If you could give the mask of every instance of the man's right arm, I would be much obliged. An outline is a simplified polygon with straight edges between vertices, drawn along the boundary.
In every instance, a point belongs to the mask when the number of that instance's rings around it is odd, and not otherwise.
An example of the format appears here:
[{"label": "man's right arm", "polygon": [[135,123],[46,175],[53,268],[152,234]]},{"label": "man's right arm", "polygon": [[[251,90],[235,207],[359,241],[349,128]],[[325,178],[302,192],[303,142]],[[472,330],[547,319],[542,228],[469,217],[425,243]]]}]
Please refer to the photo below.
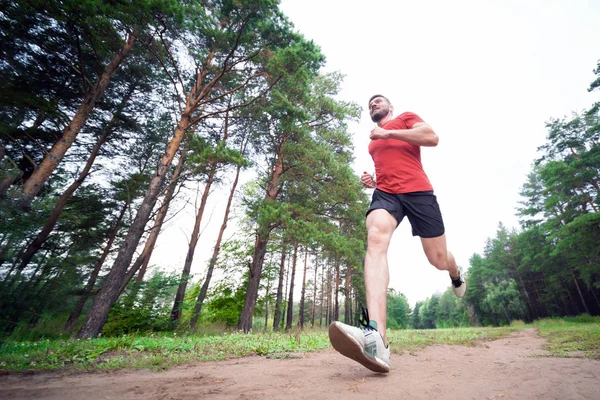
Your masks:
[{"label": "man's right arm", "polygon": [[362,175],[361,177],[361,181],[363,185],[364,186],[372,189],[376,188],[376,183],[371,174],[369,174],[365,171]]}]

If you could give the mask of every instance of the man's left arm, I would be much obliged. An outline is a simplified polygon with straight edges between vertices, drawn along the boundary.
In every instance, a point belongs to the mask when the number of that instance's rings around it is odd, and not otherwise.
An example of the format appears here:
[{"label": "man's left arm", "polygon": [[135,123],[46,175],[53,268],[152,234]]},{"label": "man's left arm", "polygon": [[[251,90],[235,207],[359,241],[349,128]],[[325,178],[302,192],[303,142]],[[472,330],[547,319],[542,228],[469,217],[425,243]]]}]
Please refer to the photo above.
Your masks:
[{"label": "man's left arm", "polygon": [[378,127],[374,128],[371,132],[370,137],[371,140],[384,139],[393,139],[400,140],[419,146],[426,146],[430,147],[437,146],[439,138],[431,126],[424,122],[418,122],[413,124],[411,129],[388,130]]}]

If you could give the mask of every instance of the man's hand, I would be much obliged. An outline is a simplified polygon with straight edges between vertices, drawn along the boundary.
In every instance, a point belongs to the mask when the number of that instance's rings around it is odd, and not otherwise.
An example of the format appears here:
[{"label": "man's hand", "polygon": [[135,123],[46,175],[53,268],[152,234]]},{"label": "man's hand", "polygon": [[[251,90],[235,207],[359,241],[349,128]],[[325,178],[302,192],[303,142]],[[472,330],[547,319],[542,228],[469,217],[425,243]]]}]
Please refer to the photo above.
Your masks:
[{"label": "man's hand", "polygon": [[382,128],[378,127],[376,127],[371,131],[370,138],[371,140],[384,139],[388,139],[390,136],[390,132]]},{"label": "man's hand", "polygon": [[367,173],[368,172],[363,172],[362,176],[361,177],[361,181],[364,186],[368,188],[374,189],[376,187],[376,183],[372,175]]}]

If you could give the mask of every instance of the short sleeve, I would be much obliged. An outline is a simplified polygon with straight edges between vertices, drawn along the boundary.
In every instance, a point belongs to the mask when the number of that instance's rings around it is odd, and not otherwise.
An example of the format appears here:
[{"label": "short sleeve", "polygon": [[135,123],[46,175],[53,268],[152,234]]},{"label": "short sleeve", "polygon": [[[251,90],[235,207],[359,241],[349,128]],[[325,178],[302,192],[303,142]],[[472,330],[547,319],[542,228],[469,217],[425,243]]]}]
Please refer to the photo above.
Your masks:
[{"label": "short sleeve", "polygon": [[401,113],[400,117],[404,122],[409,130],[410,129],[417,123],[421,123],[424,122],[417,114],[410,112],[406,112],[402,114]]}]

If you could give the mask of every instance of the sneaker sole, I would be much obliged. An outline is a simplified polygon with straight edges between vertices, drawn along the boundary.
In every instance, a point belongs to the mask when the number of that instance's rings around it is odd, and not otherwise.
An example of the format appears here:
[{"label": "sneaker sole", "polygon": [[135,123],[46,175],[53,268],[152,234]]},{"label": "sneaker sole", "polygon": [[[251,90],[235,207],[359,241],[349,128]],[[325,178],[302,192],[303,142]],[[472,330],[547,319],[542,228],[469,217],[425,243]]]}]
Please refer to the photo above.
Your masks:
[{"label": "sneaker sole", "polygon": [[329,328],[329,336],[332,346],[341,354],[361,364],[367,368],[375,372],[386,373],[390,372],[390,367],[385,363],[376,357],[372,357],[364,353],[361,345],[353,337],[348,335],[338,326],[336,322],[333,322]]},{"label": "sneaker sole", "polygon": [[464,281],[461,286],[458,288],[453,288],[454,293],[457,298],[463,298],[466,292],[466,284]]}]

